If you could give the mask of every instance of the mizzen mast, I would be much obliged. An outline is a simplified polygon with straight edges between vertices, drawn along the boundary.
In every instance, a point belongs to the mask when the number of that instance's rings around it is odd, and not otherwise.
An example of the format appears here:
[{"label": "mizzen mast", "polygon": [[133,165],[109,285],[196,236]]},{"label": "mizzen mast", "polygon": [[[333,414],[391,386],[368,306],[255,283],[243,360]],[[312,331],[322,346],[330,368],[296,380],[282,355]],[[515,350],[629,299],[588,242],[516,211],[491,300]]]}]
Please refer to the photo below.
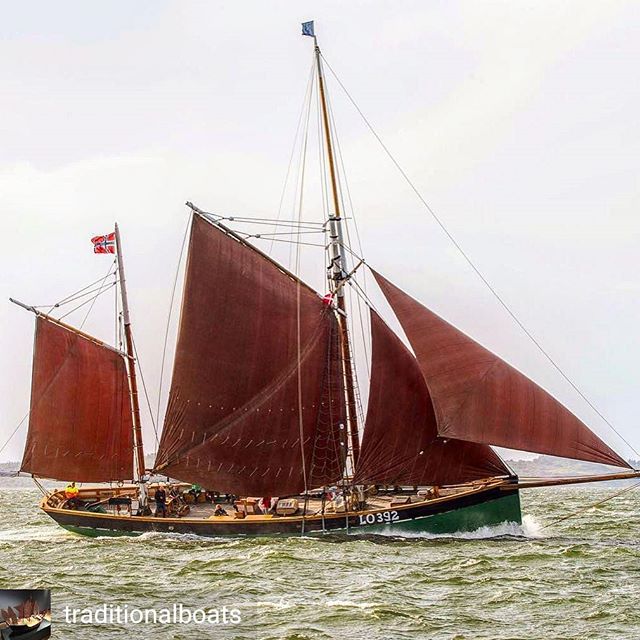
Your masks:
[{"label": "mizzen mast", "polygon": [[347,431],[354,467],[358,460],[360,447],[358,431],[357,413],[353,367],[347,323],[347,317],[343,282],[347,276],[344,248],[341,206],[333,146],[321,52],[315,35],[313,22],[303,23],[303,34],[314,37],[315,56],[324,135],[332,194],[333,209],[330,208],[327,228],[328,236],[327,250],[329,259],[327,275],[331,292],[336,299],[338,321],[340,333],[340,346],[347,410]]},{"label": "mizzen mast", "polygon": [[123,320],[131,399],[132,409],[135,462],[138,481],[142,482],[145,472],[145,466],[138,389],[137,382],[133,340],[126,285],[121,238],[117,222],[115,228],[116,252],[121,294]]}]

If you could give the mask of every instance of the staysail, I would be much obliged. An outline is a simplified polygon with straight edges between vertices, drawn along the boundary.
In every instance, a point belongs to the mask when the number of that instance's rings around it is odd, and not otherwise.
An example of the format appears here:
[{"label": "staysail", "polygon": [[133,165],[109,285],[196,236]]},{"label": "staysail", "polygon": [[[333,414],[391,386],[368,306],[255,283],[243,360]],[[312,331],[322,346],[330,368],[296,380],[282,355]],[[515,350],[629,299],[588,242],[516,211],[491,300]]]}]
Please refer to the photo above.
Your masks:
[{"label": "staysail", "polygon": [[344,443],[344,400],[339,392],[340,374],[337,344],[338,334],[334,312],[316,293],[254,248],[195,214],[192,223],[177,349],[166,417],[155,470],[176,478],[219,490],[244,495],[286,495],[337,481],[342,474]]},{"label": "staysail", "polygon": [[82,482],[95,482],[127,480],[133,476],[133,438],[131,408],[126,366],[123,355],[100,342],[42,315],[37,315],[36,325],[29,427],[21,471],[41,477]]},{"label": "staysail", "polygon": [[524,375],[405,293],[374,270],[376,280],[400,322],[412,346],[428,387],[435,410],[438,434],[444,437],[623,467],[629,464],[601,440],[581,421],[548,393]]},{"label": "staysail", "polygon": [[511,474],[496,453],[487,445],[439,437],[435,414],[427,385],[415,358],[375,311],[371,310],[372,362],[369,402],[360,456],[353,482],[395,485],[438,485],[461,483],[489,477]]}]

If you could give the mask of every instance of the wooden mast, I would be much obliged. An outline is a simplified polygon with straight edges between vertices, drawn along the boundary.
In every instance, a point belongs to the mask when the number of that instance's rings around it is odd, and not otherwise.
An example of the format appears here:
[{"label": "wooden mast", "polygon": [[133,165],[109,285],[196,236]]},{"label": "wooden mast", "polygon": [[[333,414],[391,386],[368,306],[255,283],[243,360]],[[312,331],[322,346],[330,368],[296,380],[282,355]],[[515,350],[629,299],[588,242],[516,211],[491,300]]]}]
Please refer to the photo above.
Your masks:
[{"label": "wooden mast", "polygon": [[347,323],[344,287],[340,285],[346,276],[341,210],[331,132],[321,55],[316,36],[313,34],[323,124],[333,201],[333,211],[329,213],[329,241],[328,248],[329,258],[328,277],[331,291],[337,297],[338,319],[340,334],[340,347],[342,360],[347,410],[347,432],[353,459],[354,468],[358,460],[360,448],[358,431],[357,410],[355,398],[353,368]]},{"label": "wooden mast", "polygon": [[138,481],[142,482],[145,472],[145,466],[141,422],[133,342],[124,267],[121,238],[117,222],[115,226],[116,249],[123,314],[123,320],[128,368],[133,420],[135,461]]}]

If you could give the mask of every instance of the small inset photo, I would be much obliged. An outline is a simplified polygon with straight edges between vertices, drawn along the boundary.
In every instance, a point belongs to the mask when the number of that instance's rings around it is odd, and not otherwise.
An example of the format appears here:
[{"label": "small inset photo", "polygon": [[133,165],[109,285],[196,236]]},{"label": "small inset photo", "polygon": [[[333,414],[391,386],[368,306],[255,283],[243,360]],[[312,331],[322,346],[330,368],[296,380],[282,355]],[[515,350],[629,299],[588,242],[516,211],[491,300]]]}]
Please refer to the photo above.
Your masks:
[{"label": "small inset photo", "polygon": [[0,626],[1,640],[38,640],[51,637],[51,595],[50,590],[4,590],[0,591]]}]

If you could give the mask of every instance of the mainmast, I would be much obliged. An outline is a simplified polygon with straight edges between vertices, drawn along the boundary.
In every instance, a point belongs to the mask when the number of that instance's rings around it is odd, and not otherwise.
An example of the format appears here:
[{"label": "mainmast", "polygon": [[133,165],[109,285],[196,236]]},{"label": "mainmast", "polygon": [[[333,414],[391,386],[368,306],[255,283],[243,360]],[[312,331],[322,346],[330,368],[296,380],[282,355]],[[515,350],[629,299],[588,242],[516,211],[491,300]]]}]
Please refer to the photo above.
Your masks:
[{"label": "mainmast", "polygon": [[358,459],[360,446],[359,440],[353,367],[349,339],[343,281],[347,275],[345,260],[341,209],[331,131],[321,53],[313,27],[313,23],[304,23],[303,35],[311,35],[314,39],[315,55],[324,134],[332,193],[333,209],[329,211],[328,230],[329,240],[327,249],[329,258],[328,275],[330,290],[336,298],[340,336],[340,346],[347,410],[347,433],[354,467]]},{"label": "mainmast", "polygon": [[116,250],[123,314],[123,319],[131,398],[132,408],[135,461],[138,482],[142,482],[145,474],[145,466],[139,400],[137,383],[133,340],[127,293],[123,258],[121,238],[117,222],[115,228]]}]

